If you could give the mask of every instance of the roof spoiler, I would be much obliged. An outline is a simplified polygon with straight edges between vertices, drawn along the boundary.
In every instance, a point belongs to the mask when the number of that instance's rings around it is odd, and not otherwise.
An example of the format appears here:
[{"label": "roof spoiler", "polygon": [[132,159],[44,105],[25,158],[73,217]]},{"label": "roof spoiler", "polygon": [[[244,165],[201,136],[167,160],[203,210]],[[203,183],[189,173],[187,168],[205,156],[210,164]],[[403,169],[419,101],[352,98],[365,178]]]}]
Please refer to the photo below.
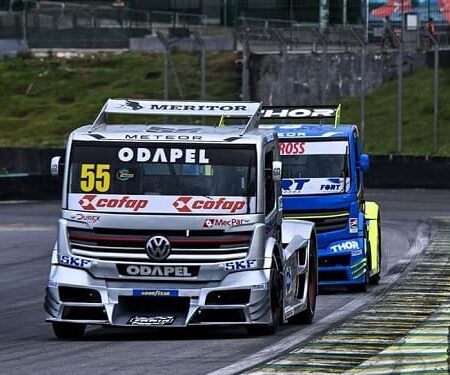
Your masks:
[{"label": "roof spoiler", "polygon": [[290,106],[263,106],[261,112],[261,119],[304,119],[311,118],[315,119],[326,118],[335,118],[335,128],[340,122],[340,116],[341,106],[340,104],[336,106],[304,106],[300,107]]},{"label": "roof spoiler", "polygon": [[260,116],[261,103],[257,102],[214,102],[192,101],[173,101],[153,100],[131,99],[108,99],[93,123],[90,132],[94,131],[106,125],[106,120],[107,114],[147,115],[174,116],[213,116],[222,117],[218,125],[221,126],[224,118],[249,118],[242,135],[252,129],[257,128]]}]

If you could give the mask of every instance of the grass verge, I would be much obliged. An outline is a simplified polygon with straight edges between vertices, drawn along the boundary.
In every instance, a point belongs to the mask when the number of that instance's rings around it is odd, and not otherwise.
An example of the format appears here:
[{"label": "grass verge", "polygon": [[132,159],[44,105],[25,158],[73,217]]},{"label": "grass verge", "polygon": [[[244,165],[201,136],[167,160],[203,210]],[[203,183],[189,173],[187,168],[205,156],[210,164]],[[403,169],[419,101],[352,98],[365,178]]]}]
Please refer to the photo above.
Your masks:
[{"label": "grass verge", "polygon": [[[0,130],[0,146],[36,146],[41,147],[62,146],[69,132],[78,127],[92,122],[108,97],[125,98],[163,98],[164,72],[164,56],[160,54],[137,54],[125,53],[116,55],[98,55],[82,58],[67,59],[47,58],[43,59],[27,58],[11,58],[0,61],[0,75],[2,86],[0,92]],[[208,53],[207,58],[206,89],[207,99],[216,100],[238,100],[240,81],[239,73],[235,65],[233,53]],[[198,54],[173,53],[173,66],[181,85],[177,85],[173,75],[170,76],[170,99],[181,98],[194,100],[200,98],[200,59]]]}]

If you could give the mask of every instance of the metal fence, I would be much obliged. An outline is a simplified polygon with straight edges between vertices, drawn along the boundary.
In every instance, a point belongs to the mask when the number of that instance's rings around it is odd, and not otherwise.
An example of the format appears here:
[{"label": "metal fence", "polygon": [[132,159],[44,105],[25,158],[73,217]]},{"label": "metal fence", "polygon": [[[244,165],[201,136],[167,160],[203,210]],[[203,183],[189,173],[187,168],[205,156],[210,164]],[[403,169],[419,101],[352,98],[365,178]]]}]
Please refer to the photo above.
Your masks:
[{"label": "metal fence", "polygon": [[142,36],[151,32],[151,24],[148,12],[128,9],[116,9],[109,7],[98,7],[76,6],[64,3],[59,4],[53,3],[44,3],[37,7],[17,12],[0,12],[0,38],[15,38],[25,40],[31,48],[128,48],[130,37]]},{"label": "metal fence", "polygon": [[[330,89],[330,83],[341,78],[333,76],[333,67],[335,56],[340,55],[349,60],[352,73],[347,79],[352,81],[353,95],[360,95],[360,114],[359,123],[363,143],[365,138],[366,124],[366,97],[370,86],[369,81],[373,72],[368,72],[367,65],[369,58],[382,59],[384,55],[388,66],[381,69],[390,69],[390,79],[397,79],[397,100],[396,105],[397,109],[396,132],[396,151],[400,153],[404,150],[404,98],[415,94],[404,90],[403,76],[412,70],[415,63],[419,66],[424,62],[417,61],[426,53],[432,60],[433,77],[430,101],[433,111],[428,128],[432,128],[429,152],[437,152],[440,144],[439,128],[439,54],[446,52],[450,56],[449,35],[444,27],[438,28],[436,35],[431,35],[422,23],[414,30],[407,30],[405,25],[399,29],[392,28],[390,38],[391,44],[386,43],[386,35],[381,34],[370,37],[365,26],[330,26],[323,30],[316,26],[307,26],[285,21],[281,23],[271,19],[261,20],[253,18],[239,19],[239,26],[236,30],[236,37],[242,50],[242,98],[262,100],[271,105],[293,104],[295,85],[303,85],[308,97],[323,104],[327,102],[339,100],[339,95],[333,94]],[[274,54],[276,61],[272,66],[277,72],[267,84],[270,88],[258,93],[254,90],[257,78],[250,71],[250,56]],[[292,59],[296,55],[315,56],[317,63],[313,74],[321,77],[314,82],[316,90],[311,85],[311,81],[298,81],[298,76],[293,75]],[[255,69],[271,69],[266,66]],[[257,96],[265,92],[265,97]],[[356,59],[357,63],[350,62]],[[304,66],[296,69],[304,69]]]}]

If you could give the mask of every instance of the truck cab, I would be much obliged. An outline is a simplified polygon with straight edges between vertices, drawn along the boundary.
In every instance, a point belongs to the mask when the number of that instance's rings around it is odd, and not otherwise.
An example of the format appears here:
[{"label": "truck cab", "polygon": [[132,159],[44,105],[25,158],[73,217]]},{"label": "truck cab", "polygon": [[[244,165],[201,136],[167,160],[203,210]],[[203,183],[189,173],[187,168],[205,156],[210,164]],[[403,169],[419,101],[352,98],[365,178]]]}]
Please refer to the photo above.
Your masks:
[{"label": "truck cab", "polygon": [[[369,168],[369,156],[362,152],[357,125],[326,124],[322,122],[324,118],[339,118],[338,107],[318,107],[294,108],[290,107],[264,108],[262,117],[278,124],[262,126],[276,130],[280,139],[279,146],[283,164],[283,172],[282,185],[284,218],[292,220],[309,220],[315,223],[318,236],[319,262],[319,286],[345,286],[354,291],[365,291],[369,283],[377,283],[380,277],[381,259],[380,228],[380,215],[378,205],[374,202],[366,202],[364,198],[364,174]],[[305,119],[319,120],[319,123],[304,123]],[[283,123],[284,119],[291,121]]]},{"label": "truck cab", "polygon": [[[243,325],[252,333],[273,333],[279,324],[289,320],[311,323],[314,315],[317,289],[317,256],[314,223],[282,219],[280,178],[282,169],[276,132],[259,128],[260,102],[187,102],[117,99],[109,99],[93,123],[75,130],[69,137],[65,158],[52,159],[52,173],[64,175],[61,215],[45,300],[46,320],[52,323],[56,336],[62,338],[82,337],[87,324],[133,327],[181,327],[201,325]],[[197,117],[195,123],[152,124],[142,121],[116,124],[111,115],[138,117],[151,115],[161,119]],[[231,126],[223,126],[226,118]]]}]

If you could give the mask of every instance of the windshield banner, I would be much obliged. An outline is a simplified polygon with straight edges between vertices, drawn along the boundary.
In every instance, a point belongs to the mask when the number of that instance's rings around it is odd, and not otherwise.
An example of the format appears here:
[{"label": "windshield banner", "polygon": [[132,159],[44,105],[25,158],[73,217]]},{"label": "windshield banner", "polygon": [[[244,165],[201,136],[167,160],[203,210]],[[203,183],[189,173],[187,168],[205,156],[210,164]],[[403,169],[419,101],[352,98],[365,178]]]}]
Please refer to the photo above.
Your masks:
[{"label": "windshield banner", "polygon": [[316,142],[300,142],[292,141],[290,142],[279,142],[280,155],[342,155],[346,153],[346,149],[348,145],[347,141],[338,141]]},{"label": "windshield banner", "polygon": [[349,190],[350,184],[350,178],[346,178],[345,189],[344,188],[344,178],[300,178],[296,179],[282,179],[282,191],[283,195],[300,195],[323,194],[331,194],[342,193]]},{"label": "windshield banner", "polygon": [[172,214],[205,214],[209,215],[214,214],[247,214],[256,212],[256,197],[248,197],[250,198],[231,196],[187,196],[133,195],[93,194],[85,194],[71,193],[69,196],[68,209],[72,210],[98,212],[119,213]]}]

